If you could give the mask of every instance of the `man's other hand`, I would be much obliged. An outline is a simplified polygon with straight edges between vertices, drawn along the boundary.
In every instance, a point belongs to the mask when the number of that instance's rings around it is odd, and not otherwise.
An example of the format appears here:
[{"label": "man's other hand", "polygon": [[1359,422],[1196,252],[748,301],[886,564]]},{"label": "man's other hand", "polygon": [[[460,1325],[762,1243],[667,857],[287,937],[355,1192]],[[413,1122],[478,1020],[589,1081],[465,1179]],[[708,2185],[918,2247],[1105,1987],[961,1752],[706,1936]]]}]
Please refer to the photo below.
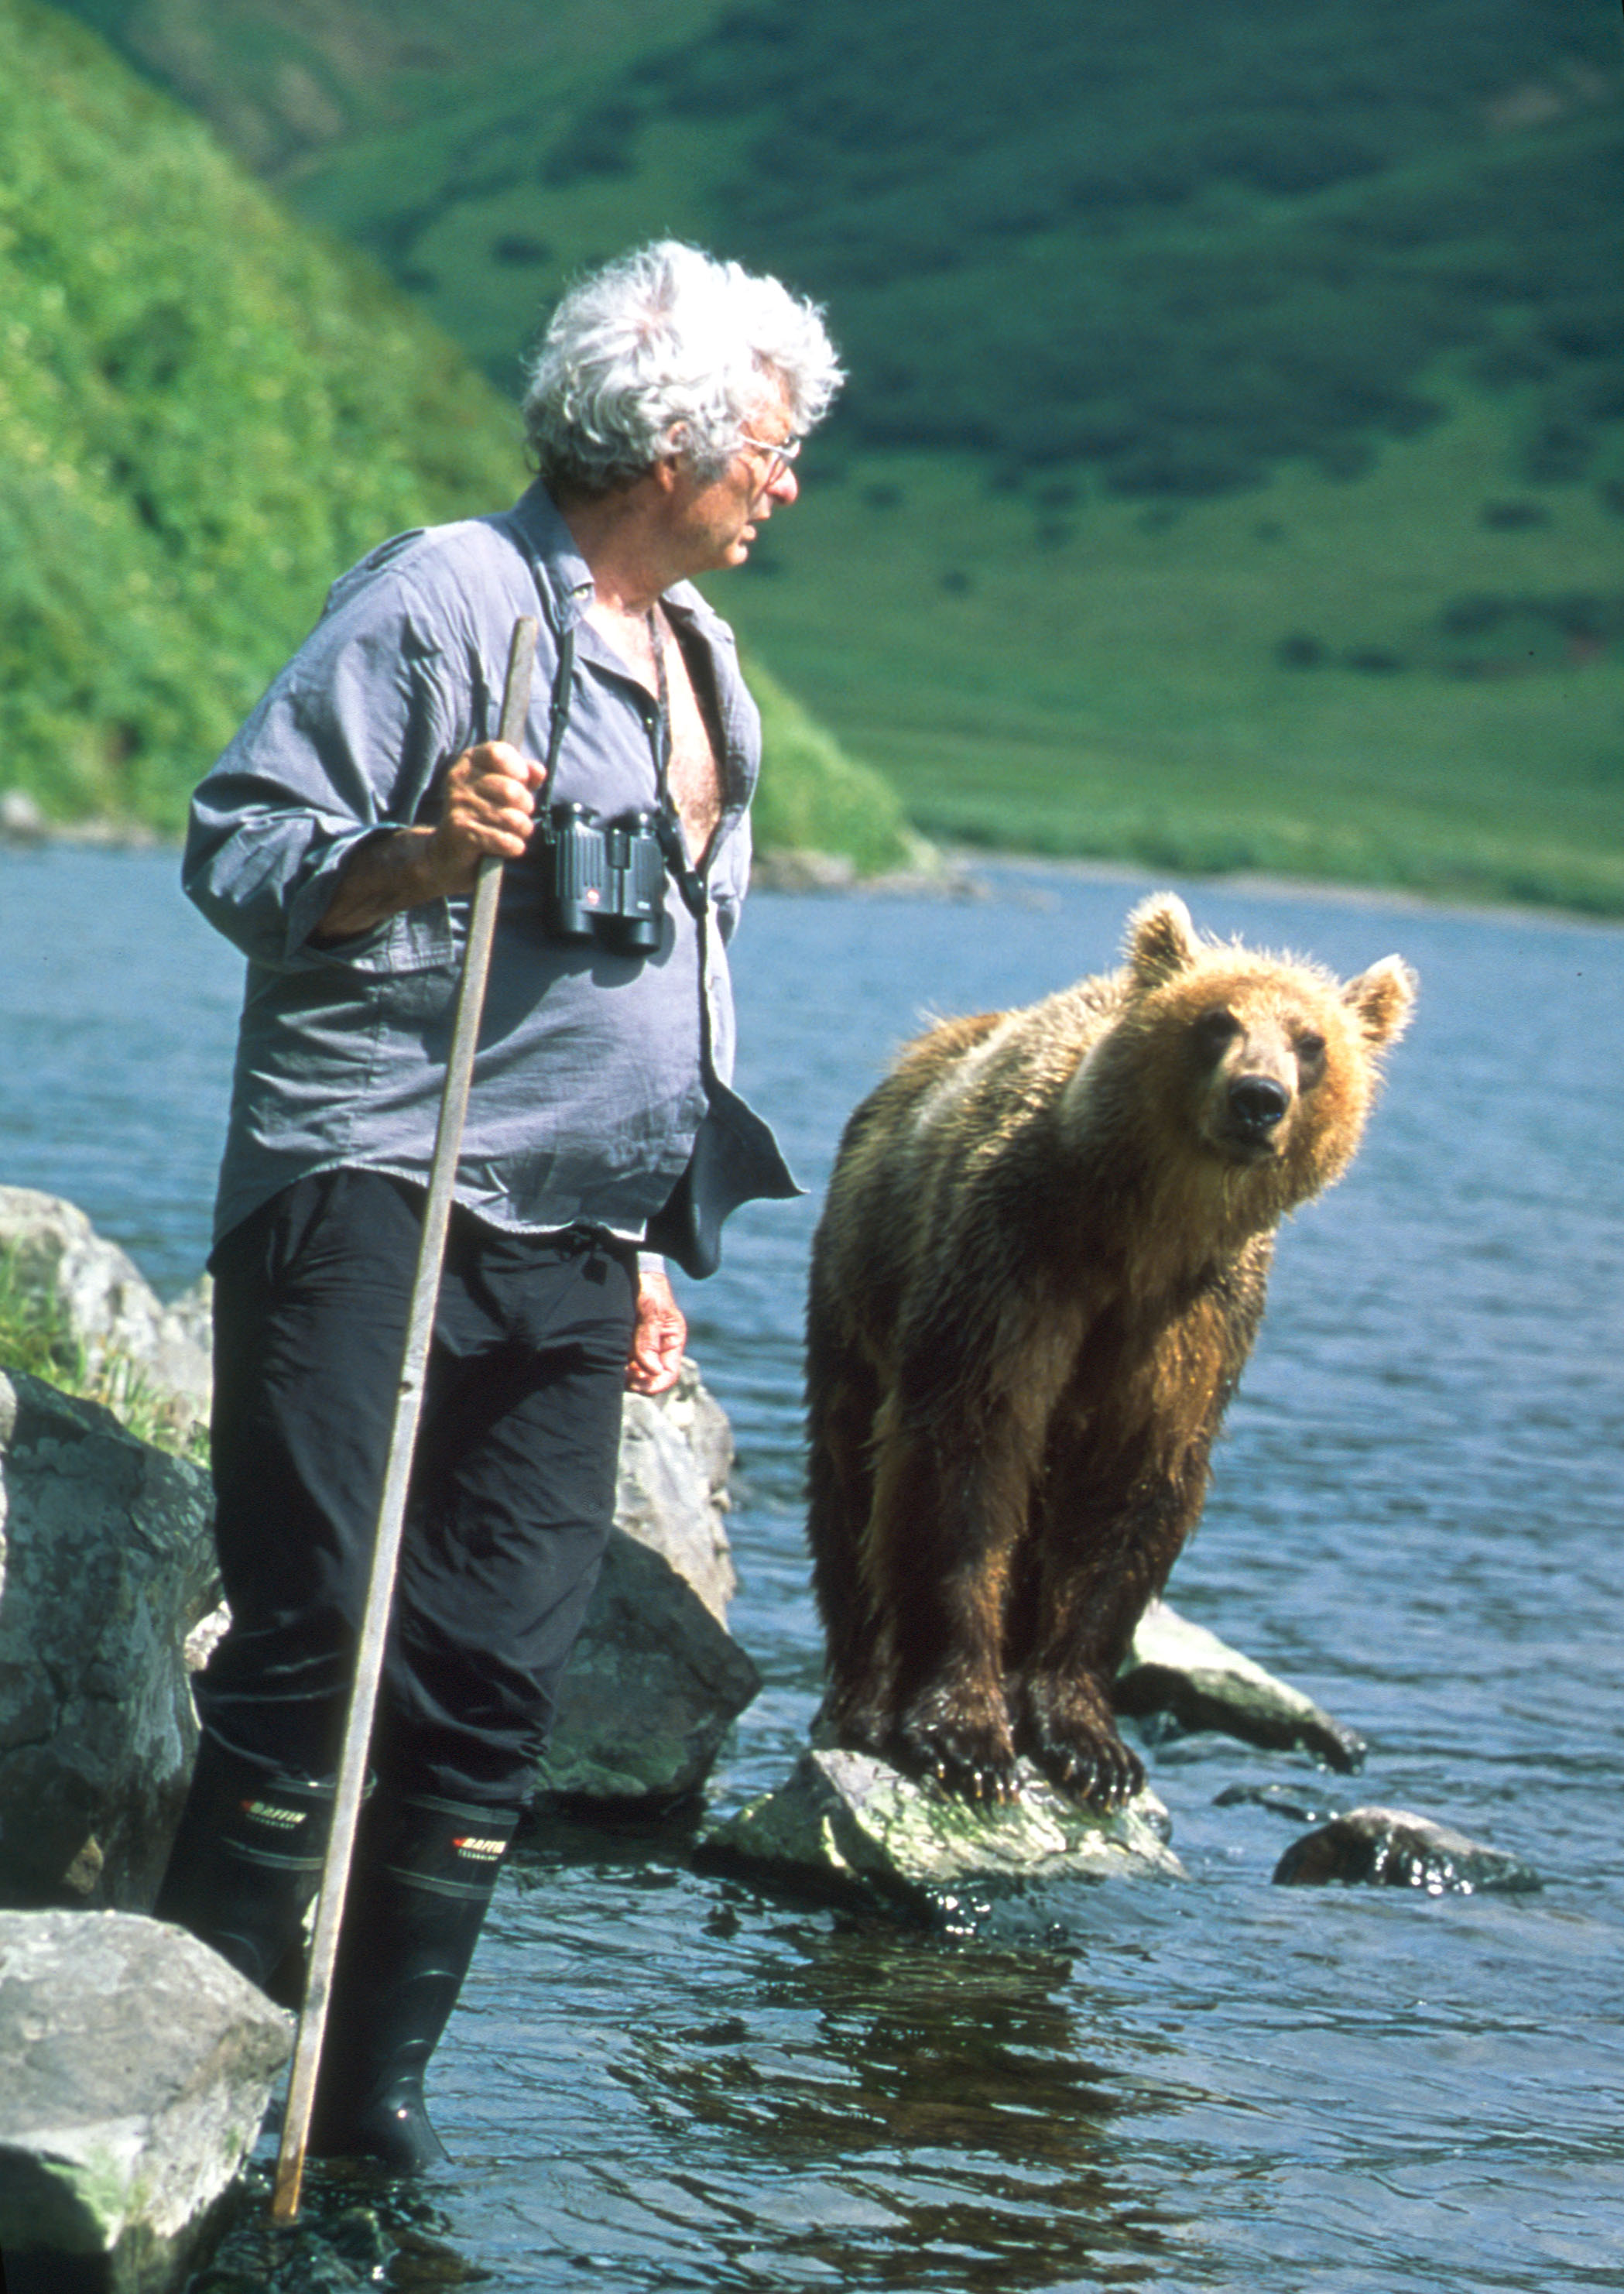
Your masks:
[{"label": "man's other hand", "polygon": [[644,1265],[640,1265],[636,1321],[626,1378],[629,1391],[647,1395],[661,1394],[674,1386],[679,1373],[687,1332],[686,1322],[664,1272]]}]

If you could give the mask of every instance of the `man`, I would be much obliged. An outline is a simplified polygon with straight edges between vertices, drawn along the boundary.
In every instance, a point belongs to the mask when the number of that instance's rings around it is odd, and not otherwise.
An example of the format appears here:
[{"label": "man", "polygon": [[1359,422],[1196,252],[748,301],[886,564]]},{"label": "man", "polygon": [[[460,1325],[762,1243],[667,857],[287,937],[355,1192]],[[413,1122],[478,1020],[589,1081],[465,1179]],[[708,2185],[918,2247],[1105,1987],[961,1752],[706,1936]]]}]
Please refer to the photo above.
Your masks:
[{"label": "man", "polygon": [[[622,1390],[660,1393],[676,1379],[686,1330],[653,1240],[709,1272],[720,1216],[744,1196],[793,1191],[767,1130],[728,1090],[733,1026],[725,950],[745,891],[760,730],[727,630],[687,579],[744,560],[760,523],[797,498],[793,458],[841,378],[818,313],[778,285],[669,242],[613,263],[565,297],[535,359],[524,413],[540,477],[509,513],[396,537],[337,582],[320,623],[197,792],[184,867],[187,892],[249,960],[216,1223],[214,1456],[220,1559],[233,1624],[197,1684],[203,1746],[158,1907],[272,1989],[319,1879],[394,1399],[471,891],[483,855],[507,865],[427,1379],[371,1759],[312,2138],[317,2152],[369,2152],[403,2169],[444,2155],[423,2108],[422,2071],[451,2011],[546,1738],[556,1684],[593,1588],[612,1517]],[[560,916],[566,856],[599,851],[572,805],[634,823],[659,891],[637,932],[601,866],[583,912]],[[513,624],[540,619],[527,744],[494,738]]]}]

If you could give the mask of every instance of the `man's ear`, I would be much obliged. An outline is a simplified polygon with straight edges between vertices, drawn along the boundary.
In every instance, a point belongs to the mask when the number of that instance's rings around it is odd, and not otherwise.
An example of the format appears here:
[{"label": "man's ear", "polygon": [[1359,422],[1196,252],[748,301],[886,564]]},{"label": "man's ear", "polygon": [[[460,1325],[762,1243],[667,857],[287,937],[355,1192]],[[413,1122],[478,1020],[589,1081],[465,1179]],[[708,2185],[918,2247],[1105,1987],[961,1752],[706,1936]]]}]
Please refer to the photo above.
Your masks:
[{"label": "man's ear", "polygon": [[671,424],[662,443],[659,457],[651,467],[650,475],[657,479],[663,492],[669,493],[673,491],[682,474],[683,460],[690,443],[690,427],[686,422],[679,421]]}]

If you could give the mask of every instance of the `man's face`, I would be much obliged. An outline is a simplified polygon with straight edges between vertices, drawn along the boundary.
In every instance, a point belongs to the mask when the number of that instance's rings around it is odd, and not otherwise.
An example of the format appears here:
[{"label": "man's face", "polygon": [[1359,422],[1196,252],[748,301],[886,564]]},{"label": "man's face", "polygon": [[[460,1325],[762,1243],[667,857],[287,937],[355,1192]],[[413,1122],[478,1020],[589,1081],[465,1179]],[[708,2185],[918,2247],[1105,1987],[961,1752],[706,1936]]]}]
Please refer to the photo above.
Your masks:
[{"label": "man's face", "polygon": [[690,574],[743,564],[759,527],[776,508],[786,507],[797,498],[798,485],[792,466],[771,451],[774,443],[793,442],[792,423],[785,392],[775,384],[766,392],[744,425],[753,443],[743,445],[719,478],[702,482],[680,464],[666,465],[671,475],[669,500],[672,540]]}]

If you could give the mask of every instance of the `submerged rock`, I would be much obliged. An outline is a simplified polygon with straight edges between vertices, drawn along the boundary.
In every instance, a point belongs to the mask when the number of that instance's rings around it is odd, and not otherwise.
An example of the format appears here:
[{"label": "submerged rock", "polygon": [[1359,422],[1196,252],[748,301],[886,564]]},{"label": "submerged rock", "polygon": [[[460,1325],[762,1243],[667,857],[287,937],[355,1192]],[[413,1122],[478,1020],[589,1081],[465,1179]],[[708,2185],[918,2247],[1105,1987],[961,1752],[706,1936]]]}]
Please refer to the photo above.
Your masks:
[{"label": "submerged rock", "polygon": [[178,2285],[260,2127],[272,2080],[293,2050],[294,2021],[201,1943],[167,1925],[119,1914],[0,1914],[0,2245],[10,2294],[50,2288],[108,2289],[110,2294],[158,2294]]},{"label": "submerged rock", "polygon": [[1181,1731],[1218,1730],[1260,1747],[1306,1751],[1342,1773],[1362,1767],[1367,1747],[1359,1735],[1209,1631],[1180,1616],[1164,1602],[1156,1602],[1141,1620],[1114,1688],[1116,1711],[1138,1719],[1166,1714]]},{"label": "submerged rock", "polygon": [[22,1373],[0,1374],[0,1903],[144,1908],[156,1891],[189,1777],[198,1735],[182,1649],[187,1635],[217,1598],[208,1478],[198,1467],[137,1441],[105,1410]]},{"label": "submerged rock", "polygon": [[1321,1824],[1346,1812],[1342,1802],[1313,1789],[1309,1784],[1272,1784],[1260,1785],[1232,1784],[1214,1795],[1213,1806],[1222,1808],[1238,1805],[1255,1805],[1293,1820]]},{"label": "submerged rock", "polygon": [[1409,1811],[1373,1805],[1352,1810],[1293,1843],[1281,1858],[1272,1875],[1275,1883],[1288,1885],[1358,1884],[1413,1888],[1431,1894],[1531,1891],[1542,1886],[1539,1874],[1515,1856],[1476,1842],[1454,1830]]},{"label": "submerged rock", "polygon": [[735,1583],[724,1521],[733,1446],[726,1419],[687,1361],[676,1387],[659,1398],[627,1395],[614,1529],[588,1617],[561,1686],[554,1736],[540,1771],[540,1790],[557,1802],[658,1809],[691,1798],[704,1783],[731,1723],[758,1693],[761,1676],[727,1628],[726,1611]]},{"label": "submerged rock", "polygon": [[784,1785],[706,1831],[699,1846],[699,1860],[800,1889],[890,1903],[939,1921],[973,1923],[978,1904],[1056,1883],[1131,1875],[1183,1877],[1183,1867],[1166,1843],[1169,1827],[1163,1805],[1148,1791],[1112,1816],[1095,1814],[1064,1798],[1025,1762],[1019,1772],[1022,1797],[1013,1803],[982,1809],[949,1795],[933,1783],[914,1781],[873,1755],[816,1747],[806,1752]]}]

